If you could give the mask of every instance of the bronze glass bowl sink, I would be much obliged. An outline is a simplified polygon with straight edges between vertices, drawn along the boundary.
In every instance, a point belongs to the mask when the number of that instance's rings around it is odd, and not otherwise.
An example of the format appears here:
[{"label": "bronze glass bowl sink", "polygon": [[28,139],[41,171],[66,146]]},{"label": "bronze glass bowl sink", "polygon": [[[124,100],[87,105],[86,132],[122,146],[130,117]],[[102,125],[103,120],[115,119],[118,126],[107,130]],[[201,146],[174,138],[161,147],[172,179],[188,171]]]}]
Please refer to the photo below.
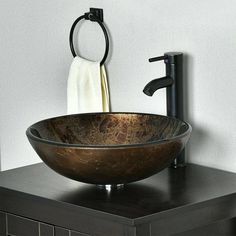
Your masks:
[{"label": "bronze glass bowl sink", "polygon": [[189,138],[191,131],[191,126],[187,123],[174,118],[158,115],[138,113],[88,113],[82,114],[70,115],[48,119],[34,124],[27,129],[26,134],[32,146],[43,161],[51,168],[62,175],[72,179],[87,183],[102,185],[112,185],[123,184],[143,179],[156,173],[169,166],[176,156],[181,152]]}]

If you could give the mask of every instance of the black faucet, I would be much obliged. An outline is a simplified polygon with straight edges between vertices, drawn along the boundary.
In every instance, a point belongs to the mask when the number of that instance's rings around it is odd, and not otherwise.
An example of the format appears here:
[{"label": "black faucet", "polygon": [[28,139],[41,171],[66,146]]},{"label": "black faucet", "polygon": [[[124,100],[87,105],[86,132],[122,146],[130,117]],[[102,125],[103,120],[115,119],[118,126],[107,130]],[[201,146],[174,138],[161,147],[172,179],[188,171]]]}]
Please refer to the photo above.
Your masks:
[{"label": "black faucet", "polygon": [[[171,116],[183,120],[184,116],[183,107],[183,54],[179,52],[168,52],[161,56],[149,59],[149,62],[153,62],[163,60],[166,66],[166,76],[161,78],[152,80],[144,87],[143,91],[146,95],[151,96],[155,93],[156,90],[166,87],[167,89],[166,95],[167,107],[167,116]],[[172,164],[173,168],[181,167],[185,166],[185,154],[184,149],[181,154],[176,158]]]}]

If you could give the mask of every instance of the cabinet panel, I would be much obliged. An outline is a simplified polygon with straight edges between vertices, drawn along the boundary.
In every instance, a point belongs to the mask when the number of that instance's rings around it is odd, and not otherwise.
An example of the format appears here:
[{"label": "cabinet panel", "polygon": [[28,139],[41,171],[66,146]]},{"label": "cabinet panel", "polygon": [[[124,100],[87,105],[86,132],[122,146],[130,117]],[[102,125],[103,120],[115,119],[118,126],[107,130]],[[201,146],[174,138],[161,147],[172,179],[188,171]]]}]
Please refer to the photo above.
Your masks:
[{"label": "cabinet panel", "polygon": [[55,236],[70,236],[70,234],[69,230],[58,227],[55,227]]},{"label": "cabinet panel", "polygon": [[57,227],[55,227],[55,236],[90,236],[87,234],[81,233],[73,231],[68,230],[63,228]]},{"label": "cabinet panel", "polygon": [[200,236],[198,235],[205,236],[213,236],[211,235],[218,236],[235,236],[236,234],[236,218],[218,222],[208,225],[182,233],[176,234],[172,236]]},{"label": "cabinet panel", "polygon": [[71,231],[71,236],[90,236],[87,234],[81,233],[73,231]]},{"label": "cabinet panel", "polygon": [[20,236],[28,236],[39,235],[39,223],[35,221],[24,218],[17,216],[9,214],[7,214],[8,229],[8,233],[11,235]]},{"label": "cabinet panel", "polygon": [[2,212],[0,212],[0,236],[5,236],[6,234],[6,214]]},{"label": "cabinet panel", "polygon": [[42,223],[40,223],[40,236],[54,236],[54,228],[53,226]]}]

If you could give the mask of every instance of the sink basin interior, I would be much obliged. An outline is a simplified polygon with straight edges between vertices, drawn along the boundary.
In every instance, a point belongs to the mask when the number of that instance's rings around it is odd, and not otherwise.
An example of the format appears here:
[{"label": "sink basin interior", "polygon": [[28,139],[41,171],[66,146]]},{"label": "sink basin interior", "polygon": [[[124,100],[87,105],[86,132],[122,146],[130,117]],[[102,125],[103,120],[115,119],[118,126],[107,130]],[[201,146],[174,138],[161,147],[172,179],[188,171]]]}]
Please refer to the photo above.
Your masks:
[{"label": "sink basin interior", "polygon": [[63,144],[83,146],[108,146],[127,145],[146,144],[144,143],[159,142],[174,138],[183,134],[187,131],[189,127],[187,123],[176,119],[163,116],[146,114],[132,113],[97,113],[93,115],[89,114],[64,116],[46,120],[37,123],[30,127],[30,133],[37,139],[38,137],[41,141],[59,144],[59,143]]}]

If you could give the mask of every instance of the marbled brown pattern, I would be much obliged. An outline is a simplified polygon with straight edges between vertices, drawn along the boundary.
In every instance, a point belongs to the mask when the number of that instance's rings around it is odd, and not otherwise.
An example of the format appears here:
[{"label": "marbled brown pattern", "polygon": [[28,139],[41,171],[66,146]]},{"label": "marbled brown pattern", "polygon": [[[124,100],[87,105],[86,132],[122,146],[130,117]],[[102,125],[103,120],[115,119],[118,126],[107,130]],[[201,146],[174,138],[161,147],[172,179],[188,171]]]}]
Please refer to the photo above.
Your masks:
[{"label": "marbled brown pattern", "polygon": [[67,177],[84,182],[98,184],[116,184],[132,182],[145,178],[154,174],[168,166],[184,147],[190,135],[191,128],[188,124],[177,119],[163,116],[149,114],[135,113],[92,113],[86,114],[71,115],[49,119],[37,123],[28,128],[27,133],[30,142],[43,161],[50,167],[59,173]]}]

